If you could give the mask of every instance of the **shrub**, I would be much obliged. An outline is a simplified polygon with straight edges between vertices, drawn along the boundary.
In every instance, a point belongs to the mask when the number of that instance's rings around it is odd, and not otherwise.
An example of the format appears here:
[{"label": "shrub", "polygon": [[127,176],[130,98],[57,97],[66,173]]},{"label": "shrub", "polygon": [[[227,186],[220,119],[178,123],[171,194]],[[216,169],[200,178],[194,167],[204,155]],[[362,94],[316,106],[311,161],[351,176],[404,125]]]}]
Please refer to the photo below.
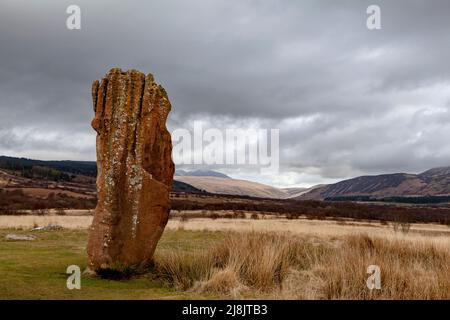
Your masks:
[{"label": "shrub", "polygon": [[66,211],[62,208],[58,208],[55,210],[55,214],[60,216],[64,216],[66,215]]},{"label": "shrub", "polygon": [[256,220],[260,219],[259,218],[259,215],[258,214],[254,212],[254,213],[251,214],[251,219]]},{"label": "shrub", "polygon": [[49,214],[49,210],[47,209],[39,209],[35,211],[37,212],[35,213],[39,216],[49,215],[47,214]]}]

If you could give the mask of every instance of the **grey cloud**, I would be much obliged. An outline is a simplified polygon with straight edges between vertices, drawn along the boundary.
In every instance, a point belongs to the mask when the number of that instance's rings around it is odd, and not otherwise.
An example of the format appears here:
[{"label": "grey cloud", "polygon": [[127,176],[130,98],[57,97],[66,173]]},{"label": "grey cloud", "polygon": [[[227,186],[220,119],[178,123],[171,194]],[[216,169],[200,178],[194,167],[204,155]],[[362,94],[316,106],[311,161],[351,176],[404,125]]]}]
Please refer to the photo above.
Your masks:
[{"label": "grey cloud", "polygon": [[[82,31],[69,31],[65,27],[67,1],[45,1],[35,2],[5,0],[0,6],[0,113],[0,153],[17,154],[50,158],[95,158],[95,135],[90,126],[91,117],[90,84],[114,66],[152,72],[168,91],[173,105],[169,128],[189,127],[194,120],[204,119],[211,126],[222,128],[238,124],[245,127],[250,122],[264,128],[280,128],[282,175],[307,174],[315,176],[318,182],[361,174],[401,171],[419,171],[434,166],[450,164],[450,151],[445,138],[450,132],[449,116],[450,86],[450,35],[450,2],[417,0],[376,1],[382,9],[382,30],[370,31],[365,27],[366,9],[374,1],[292,1],[199,1],[164,0],[158,1],[76,1],[82,11]],[[78,137],[79,143],[71,149],[69,139],[60,137]],[[248,176],[250,171],[236,170],[236,176]],[[56,133],[46,137],[25,132]],[[267,177],[266,182],[279,180]]]}]

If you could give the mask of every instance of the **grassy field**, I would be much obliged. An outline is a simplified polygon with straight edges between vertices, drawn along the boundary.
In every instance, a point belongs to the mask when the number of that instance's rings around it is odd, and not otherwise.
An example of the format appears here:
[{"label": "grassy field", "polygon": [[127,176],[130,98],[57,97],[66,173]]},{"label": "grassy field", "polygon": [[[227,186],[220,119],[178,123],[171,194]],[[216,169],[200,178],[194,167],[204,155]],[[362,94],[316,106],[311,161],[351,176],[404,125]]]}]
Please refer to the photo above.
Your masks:
[{"label": "grassy field", "polygon": [[[79,265],[83,271],[87,265],[85,250],[87,230],[68,230],[31,232],[26,230],[0,229],[0,298],[5,299],[212,299],[216,298],[299,299],[450,299],[450,249],[448,236],[438,233],[434,236],[428,235],[368,235],[364,232],[344,234],[338,231],[334,236],[328,232],[299,234],[249,230],[229,231],[186,230],[183,225],[166,229],[157,249],[154,266],[148,273],[125,280],[105,280],[85,273],[82,277],[82,290],[67,290],[65,269],[72,264]],[[382,290],[371,290],[366,287],[367,267],[372,264],[379,265],[382,271]],[[4,236],[9,233],[37,235],[36,241],[7,241]],[[324,224],[324,228],[339,229],[339,227]],[[376,227],[365,227],[370,230]]]},{"label": "grassy field", "polygon": [[[160,279],[157,279],[150,274],[126,280],[116,281],[100,279],[89,275],[82,275],[82,290],[67,290],[66,285],[67,274],[65,274],[68,265],[79,265],[82,271],[87,267],[86,250],[87,230],[72,230],[33,232],[39,239],[35,241],[5,241],[5,235],[9,233],[20,234],[29,234],[31,232],[3,229],[0,234],[0,299],[6,299],[192,299],[211,298],[211,296],[179,291]],[[158,247],[158,252],[163,254],[168,250],[181,250],[187,252],[203,248],[224,236],[219,233],[207,233],[176,231],[178,232],[166,232]],[[209,240],[205,245],[205,237]]]}]

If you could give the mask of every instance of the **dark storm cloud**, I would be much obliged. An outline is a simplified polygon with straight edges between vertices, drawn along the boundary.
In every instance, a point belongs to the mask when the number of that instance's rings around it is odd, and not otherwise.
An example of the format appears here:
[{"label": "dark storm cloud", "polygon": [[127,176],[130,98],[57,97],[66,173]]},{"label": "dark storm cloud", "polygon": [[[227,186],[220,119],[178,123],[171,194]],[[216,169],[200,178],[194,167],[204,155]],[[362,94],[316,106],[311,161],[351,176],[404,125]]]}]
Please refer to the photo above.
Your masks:
[{"label": "dark storm cloud", "polygon": [[[450,132],[449,112],[450,90],[450,3],[446,1],[279,1],[228,1],[224,0],[202,1],[42,1],[7,1],[0,4],[0,153],[45,158],[94,159],[95,136],[89,124],[91,117],[90,85],[92,80],[101,78],[109,68],[116,66],[152,72],[168,91],[173,105],[170,128],[191,127],[192,121],[202,119],[214,127],[223,128],[251,123],[262,128],[280,128],[280,160],[283,170],[278,177],[260,177],[261,181],[283,185],[322,182],[360,174],[402,171],[419,171],[430,167],[450,164],[450,147],[446,140]],[[66,9],[69,4],[79,4],[82,15],[82,30],[70,31],[65,28]],[[366,7],[371,4],[381,5],[382,30],[370,31],[366,28]],[[240,177],[250,176],[251,172],[241,169],[235,172]]]}]

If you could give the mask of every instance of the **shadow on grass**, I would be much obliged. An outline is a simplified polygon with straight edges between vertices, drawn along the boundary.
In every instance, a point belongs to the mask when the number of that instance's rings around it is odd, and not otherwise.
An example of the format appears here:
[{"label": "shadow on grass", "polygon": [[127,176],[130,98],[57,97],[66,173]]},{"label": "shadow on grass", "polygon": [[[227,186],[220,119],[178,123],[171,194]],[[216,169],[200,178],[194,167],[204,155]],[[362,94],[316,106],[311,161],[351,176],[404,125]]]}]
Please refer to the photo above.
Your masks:
[{"label": "shadow on grass", "polygon": [[154,269],[154,265],[153,261],[144,267],[137,268],[133,267],[122,267],[122,266],[111,268],[102,268],[95,271],[96,275],[102,279],[115,280],[129,280],[135,277],[146,275],[152,275]]}]

